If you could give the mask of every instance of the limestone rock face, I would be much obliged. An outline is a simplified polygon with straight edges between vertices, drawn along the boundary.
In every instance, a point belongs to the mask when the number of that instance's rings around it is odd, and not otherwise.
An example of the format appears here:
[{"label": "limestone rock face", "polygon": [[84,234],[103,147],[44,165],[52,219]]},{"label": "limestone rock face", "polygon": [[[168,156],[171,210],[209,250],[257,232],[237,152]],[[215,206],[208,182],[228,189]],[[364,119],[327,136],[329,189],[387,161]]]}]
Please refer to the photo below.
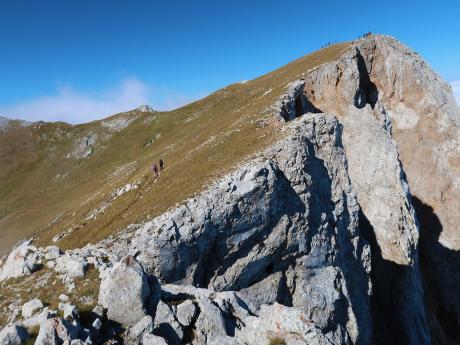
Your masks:
[{"label": "limestone rock face", "polygon": [[393,123],[393,137],[397,145],[401,160],[413,195],[432,208],[442,225],[442,231],[440,235],[440,243],[447,248],[454,250],[460,250],[460,239],[458,232],[460,201],[459,195],[460,191],[460,110],[453,97],[450,85],[441,79],[419,55],[396,40],[386,37],[377,37],[373,40],[364,42],[360,48],[371,81],[378,91],[379,101],[383,104]]},{"label": "limestone rock face", "polygon": [[125,325],[134,325],[146,315],[146,300],[151,292],[149,286],[146,276],[142,267],[133,257],[126,256],[110,270],[106,272],[101,282],[99,297],[99,303],[105,308],[107,308],[107,315],[109,319]]},{"label": "limestone rock face", "polygon": [[135,109],[138,110],[140,112],[154,112],[154,110],[151,106],[147,105],[142,105]]},{"label": "limestone rock face", "polygon": [[[460,320],[459,298],[460,280],[455,273],[460,268],[458,227],[460,203],[460,171],[457,164],[460,159],[460,111],[453,97],[451,88],[414,52],[399,42],[387,36],[372,36],[371,38],[357,41],[349,52],[336,61],[323,65],[306,74],[302,80],[303,90],[296,91],[318,110],[336,114],[343,127],[343,143],[349,165],[349,174],[362,211],[362,219],[372,237],[374,257],[373,264],[375,299],[380,301],[381,314],[392,315],[387,319],[395,321],[395,328],[406,334],[405,339],[411,343],[430,342],[423,303],[429,306],[429,322],[438,339],[460,337],[458,321],[443,322],[438,315],[449,314],[451,320]],[[416,322],[419,335],[411,334],[414,327],[397,327],[410,321],[409,315],[419,315]],[[401,302],[394,303],[385,296],[390,288],[401,297]],[[384,273],[393,276],[393,286],[379,277]],[[426,302],[422,303],[424,296],[422,285],[424,282]],[[399,333],[386,329],[383,333]],[[398,334],[394,338],[391,342],[402,337]],[[420,239],[420,251],[416,250]]]}]

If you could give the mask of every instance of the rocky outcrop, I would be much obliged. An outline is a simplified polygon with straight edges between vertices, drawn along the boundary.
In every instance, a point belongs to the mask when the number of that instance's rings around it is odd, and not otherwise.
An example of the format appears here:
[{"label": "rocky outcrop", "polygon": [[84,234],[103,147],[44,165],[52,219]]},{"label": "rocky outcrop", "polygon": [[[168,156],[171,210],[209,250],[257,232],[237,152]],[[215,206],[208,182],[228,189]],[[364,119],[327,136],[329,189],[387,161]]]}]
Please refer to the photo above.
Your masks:
[{"label": "rocky outcrop", "polygon": [[154,112],[154,110],[151,106],[147,105],[142,105],[135,109],[138,111],[141,112]]},{"label": "rocky outcrop", "polygon": [[370,254],[368,246],[359,238],[358,221],[358,206],[348,178],[343,150],[340,141],[339,125],[333,116],[311,114],[292,123],[285,140],[277,144],[262,155],[215,185],[198,197],[190,200],[184,205],[144,224],[124,242],[121,238],[110,242],[112,252],[122,256],[128,254],[135,255],[147,272],[156,276],[162,282],[197,286],[219,291],[242,290],[255,311],[263,304],[277,302],[303,310],[337,343],[353,342],[368,343],[371,331],[369,303],[370,285],[367,274],[370,269]]},{"label": "rocky outcrop", "polygon": [[[460,157],[458,141],[460,134],[460,111],[452,96],[451,88],[415,53],[394,39],[384,36],[373,36],[369,39],[357,41],[351,50],[339,60],[322,66],[306,74],[301,83],[304,89],[297,92],[296,105],[302,96],[318,109],[336,114],[343,125],[343,142],[349,164],[350,177],[363,211],[362,220],[369,229],[370,243],[374,242],[374,298],[382,309],[381,314],[395,321],[395,325],[379,333],[394,334],[383,343],[394,342],[411,329],[407,323],[416,323],[420,338],[413,334],[407,334],[402,337],[416,343],[429,341],[424,312],[422,281],[425,285],[426,303],[429,307],[429,322],[438,342],[444,343],[444,338],[457,339],[460,335],[456,330],[460,327],[459,301],[456,292],[460,287],[460,282],[454,273],[460,266],[460,260],[456,254],[458,237],[459,179],[458,161]],[[403,299],[393,302],[384,296],[392,289]],[[377,278],[391,272],[393,289],[386,280]],[[411,318],[414,314],[421,315],[417,320]],[[440,315],[449,314],[448,321]],[[418,213],[414,217],[413,203]],[[398,167],[400,156],[403,169]],[[417,251],[419,236],[421,247]],[[406,305],[403,312],[400,305]]]}]

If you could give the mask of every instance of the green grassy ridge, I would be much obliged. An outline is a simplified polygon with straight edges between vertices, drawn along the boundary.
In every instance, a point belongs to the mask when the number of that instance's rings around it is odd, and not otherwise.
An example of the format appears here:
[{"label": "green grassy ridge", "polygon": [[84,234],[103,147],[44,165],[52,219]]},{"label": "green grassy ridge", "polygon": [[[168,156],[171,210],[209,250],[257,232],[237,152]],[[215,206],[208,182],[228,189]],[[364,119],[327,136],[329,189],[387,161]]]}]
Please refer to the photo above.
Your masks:
[{"label": "green grassy ridge", "polygon": [[[63,238],[59,244],[62,248],[70,248],[99,240],[131,223],[156,216],[178,203],[202,190],[207,184],[234,169],[247,157],[265,148],[278,140],[280,123],[276,123],[267,109],[284,93],[288,83],[301,77],[303,73],[324,63],[338,59],[349,47],[350,43],[343,43],[307,55],[275,71],[248,82],[232,84],[202,99],[175,110],[166,112],[142,113],[135,110],[85,124],[73,126],[62,123],[37,123],[27,127],[18,128],[6,135],[0,133],[0,160],[7,167],[0,175],[0,252],[5,251],[17,241],[35,234],[39,244],[48,244],[55,235],[69,228],[78,228],[69,235]],[[77,140],[91,133],[98,137],[94,153],[86,159],[65,158]],[[140,187],[115,199],[106,210],[95,219],[85,219],[89,212],[101,206],[111,193],[128,182],[138,182]],[[127,127],[113,134],[102,125],[103,121],[116,119],[121,117],[137,117]],[[165,159],[166,169],[159,179],[154,182],[149,165],[161,158]],[[120,167],[129,163],[134,167],[128,174],[111,179],[110,175]],[[66,173],[67,177],[60,179],[55,176]],[[259,121],[265,121],[269,126],[260,126]]]}]

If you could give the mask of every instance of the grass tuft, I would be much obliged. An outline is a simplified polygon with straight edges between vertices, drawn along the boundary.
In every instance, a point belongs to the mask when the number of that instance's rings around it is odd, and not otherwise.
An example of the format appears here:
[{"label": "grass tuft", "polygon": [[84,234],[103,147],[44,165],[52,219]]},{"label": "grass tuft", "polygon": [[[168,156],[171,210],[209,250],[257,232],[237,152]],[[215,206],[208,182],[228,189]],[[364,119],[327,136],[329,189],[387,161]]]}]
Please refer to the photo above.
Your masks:
[{"label": "grass tuft", "polygon": [[278,336],[274,336],[276,337],[271,338],[268,344],[269,345],[286,345],[286,340],[285,342],[284,338]]}]

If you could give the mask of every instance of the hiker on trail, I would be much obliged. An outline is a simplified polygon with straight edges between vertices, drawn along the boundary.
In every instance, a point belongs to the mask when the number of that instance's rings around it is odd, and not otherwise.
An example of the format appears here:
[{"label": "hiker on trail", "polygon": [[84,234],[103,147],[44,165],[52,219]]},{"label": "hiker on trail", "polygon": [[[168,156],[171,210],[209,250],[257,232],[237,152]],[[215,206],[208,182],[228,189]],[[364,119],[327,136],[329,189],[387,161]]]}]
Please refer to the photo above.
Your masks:
[{"label": "hiker on trail", "polygon": [[158,167],[156,163],[155,162],[152,166],[152,170],[155,176],[155,178],[158,178],[159,175],[158,171]]},{"label": "hiker on trail", "polygon": [[164,163],[162,159],[160,159],[159,163],[160,171],[163,171],[164,169]]}]

